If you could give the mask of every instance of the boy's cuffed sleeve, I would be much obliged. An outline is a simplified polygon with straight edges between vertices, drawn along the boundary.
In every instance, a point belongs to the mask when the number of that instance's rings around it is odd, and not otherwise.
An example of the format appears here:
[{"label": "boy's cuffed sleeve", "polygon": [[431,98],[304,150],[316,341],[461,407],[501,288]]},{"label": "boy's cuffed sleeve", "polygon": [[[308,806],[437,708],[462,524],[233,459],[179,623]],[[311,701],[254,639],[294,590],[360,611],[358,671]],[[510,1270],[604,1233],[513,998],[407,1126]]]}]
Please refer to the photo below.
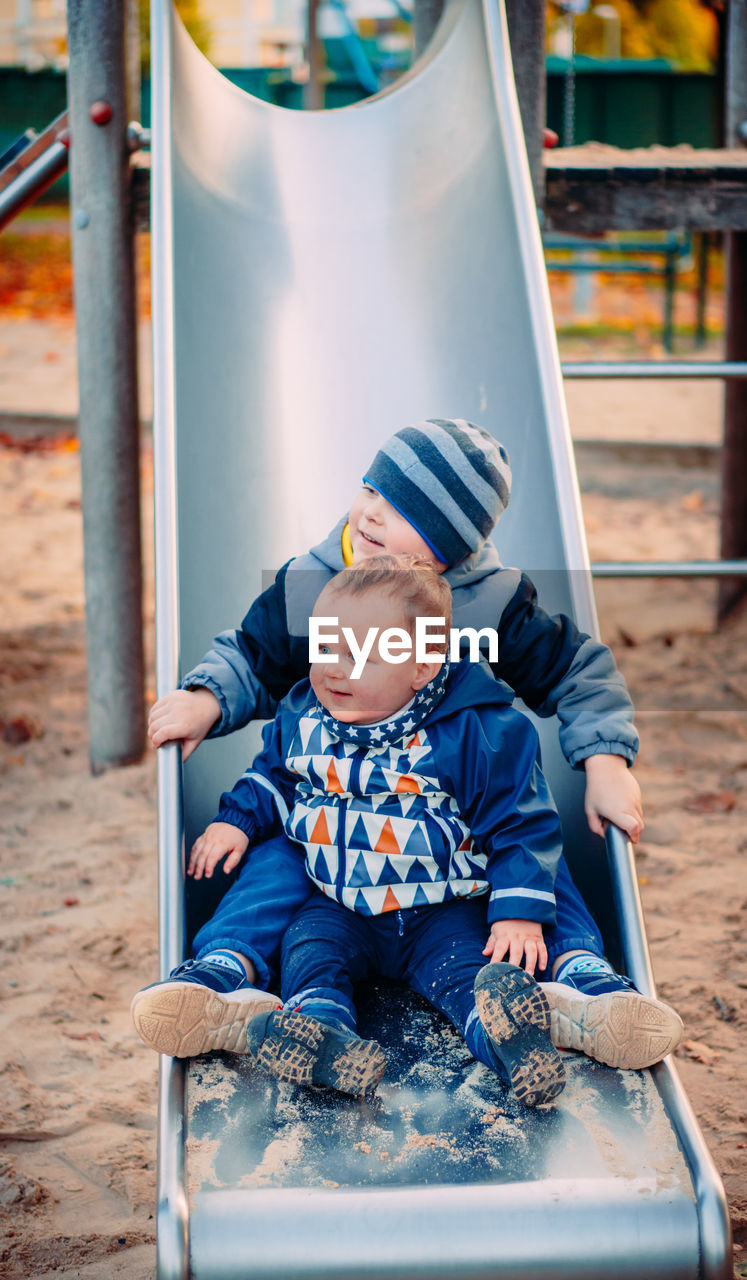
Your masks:
[{"label": "boy's cuffed sleeve", "polygon": [[225,631],[216,636],[210,649],[197,666],[184,677],[181,687],[185,689],[204,687],[214,694],[220,706],[220,717],[212,727],[207,737],[221,736],[243,727],[253,719],[270,719],[274,714],[277,704],[271,697],[254,672],[242,633],[235,631]]},{"label": "boy's cuffed sleeve", "polygon": [[572,767],[580,767],[586,757],[596,754],[617,754],[633,764],[638,748],[638,736],[633,719],[633,707],[623,678],[608,647],[580,632],[569,618],[563,615],[549,616],[537,603],[536,591],[528,576],[522,575],[518,588],[503,612],[499,626],[499,660],[495,672],[509,684],[534,712],[545,718],[557,713],[560,722],[559,737],[562,750]]},{"label": "boy's cuffed sleeve", "polygon": [[263,728],[263,749],[232,789],[221,796],[219,811],[214,820],[229,823],[243,830],[252,845],[268,838],[280,827],[284,826],[292,806],[296,779],[286,768],[284,742],[285,718],[280,710],[275,719]]},{"label": "boy's cuffed sleeve", "polygon": [[237,807],[231,793],[224,793],[221,797],[219,812],[212,821],[227,823],[241,830],[248,838],[250,847],[259,841],[259,826],[255,818],[249,813]]},{"label": "boy's cuffed sleeve", "polygon": [[[539,763],[537,732],[526,717],[510,708],[487,709],[463,714],[439,726],[439,774],[447,791],[451,792],[478,848],[487,858],[486,876],[490,885],[488,920],[523,919],[554,925],[556,917],[554,881],[563,844],[559,817]],[[469,764],[442,771],[440,760],[442,756]]]}]

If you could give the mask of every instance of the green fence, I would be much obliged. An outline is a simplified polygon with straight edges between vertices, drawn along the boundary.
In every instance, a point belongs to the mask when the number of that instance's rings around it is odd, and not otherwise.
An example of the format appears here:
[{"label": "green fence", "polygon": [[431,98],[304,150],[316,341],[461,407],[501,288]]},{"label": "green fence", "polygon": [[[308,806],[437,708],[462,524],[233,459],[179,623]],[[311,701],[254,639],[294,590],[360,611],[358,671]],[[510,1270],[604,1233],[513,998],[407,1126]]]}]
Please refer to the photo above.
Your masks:
[{"label": "green fence", "polygon": [[[574,140],[577,144],[592,140],[624,147],[689,144],[700,148],[720,145],[720,88],[716,75],[674,72],[667,62],[606,61],[578,56],[573,68]],[[28,128],[41,129],[66,108],[66,76],[49,68],[35,73],[14,67],[0,67],[0,153]],[[232,68],[223,72],[232,82],[264,99],[285,107],[301,107],[303,90],[286,71]],[[325,90],[328,107],[340,107],[359,100],[365,95],[348,67],[342,40],[327,41],[327,63],[334,78]],[[569,66],[564,59],[553,57],[547,59],[547,122],[562,138]],[[45,198],[67,198],[67,178],[62,178]],[[141,121],[149,123],[149,83],[143,85]]]},{"label": "green fence", "polygon": [[[658,144],[668,146],[683,144],[706,148],[721,146],[721,90],[718,77],[712,74],[676,72],[665,60],[640,61],[626,60],[610,61],[579,56],[575,59],[572,92],[575,103],[573,141],[577,144],[596,141],[626,148]],[[564,141],[564,119],[569,67],[566,59],[551,56],[547,60],[547,123]]]}]

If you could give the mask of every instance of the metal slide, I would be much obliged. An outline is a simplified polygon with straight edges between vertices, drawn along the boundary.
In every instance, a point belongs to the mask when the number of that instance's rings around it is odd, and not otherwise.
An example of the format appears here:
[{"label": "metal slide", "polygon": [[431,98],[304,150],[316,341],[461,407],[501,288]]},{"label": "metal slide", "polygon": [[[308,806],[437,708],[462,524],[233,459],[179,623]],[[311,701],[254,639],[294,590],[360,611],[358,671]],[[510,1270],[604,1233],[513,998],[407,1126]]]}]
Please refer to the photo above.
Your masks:
[{"label": "metal slide", "polygon": [[[403,424],[428,416],[460,416],[483,423],[509,448],[515,493],[497,532],[503,560],[527,568],[548,608],[568,611],[591,632],[596,619],[551,314],[500,0],[451,0],[429,49],[401,82],[357,106],[326,112],[290,112],[250,97],[224,79],[197,51],[164,0],[153,0],[153,232],[158,668],[159,693],[174,687],[220,628],[236,625],[269,572],[325,535],[342,513],[378,443]],[[368,994],[364,1018],[386,1044],[391,1066],[376,1098],[365,1103],[276,1085],[240,1057],[205,1057],[187,1065],[161,1058],[159,1141],[159,1277],[207,1280],[367,1280],[536,1278],[725,1278],[729,1273],[729,1232],[722,1187],[672,1066],[623,1074],[568,1054],[569,1085],[554,1108],[521,1112],[492,1074],[472,1061],[449,1027],[406,994],[389,987]],[[184,955],[183,822],[187,840],[214,814],[217,795],[243,771],[257,739],[248,731],[201,747],[182,773],[176,748],[159,753],[161,965],[164,975]],[[542,725],[544,760],[563,815],[569,861],[604,926],[609,952],[644,989],[653,990],[631,849],[616,831],[605,849],[585,829],[578,778],[560,758],[555,724]]]}]

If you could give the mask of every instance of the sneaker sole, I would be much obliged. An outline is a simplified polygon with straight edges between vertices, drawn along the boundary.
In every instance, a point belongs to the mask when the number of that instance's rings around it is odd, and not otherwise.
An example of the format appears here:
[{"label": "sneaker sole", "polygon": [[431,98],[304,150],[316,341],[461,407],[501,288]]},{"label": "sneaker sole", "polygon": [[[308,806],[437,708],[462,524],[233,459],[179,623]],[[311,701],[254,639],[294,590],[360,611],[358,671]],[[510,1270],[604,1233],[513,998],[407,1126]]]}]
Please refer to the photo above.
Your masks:
[{"label": "sneaker sole", "polygon": [[577,1050],[610,1067],[638,1070],[651,1066],[672,1052],[681,1041],[684,1031],[683,1023],[675,1011],[667,1004],[634,991],[605,993],[593,997],[562,983],[541,984],[551,1010],[551,1036],[556,1047]]},{"label": "sneaker sole", "polygon": [[376,1042],[359,1039],[336,1050],[335,1041],[342,1038],[334,1029],[299,1011],[275,1014],[254,1054],[257,1063],[282,1082],[308,1086],[321,1084],[354,1096],[363,1096],[374,1089],[383,1076],[386,1066],[385,1054]]},{"label": "sneaker sole", "polygon": [[136,1031],[145,1044],[159,1053],[178,1058],[192,1057],[215,1050],[236,1053],[247,1053],[246,1033],[249,1023],[258,1015],[282,1007],[277,997],[262,991],[244,990],[222,994],[198,984],[175,981],[136,993],[131,1005],[131,1014]]},{"label": "sneaker sole", "polygon": [[481,1022],[507,1072],[512,1090],[519,1101],[531,1107],[552,1101],[565,1087],[565,1068],[550,1036],[551,1013],[541,987],[523,970],[495,965],[482,970],[475,983],[475,1002]]}]

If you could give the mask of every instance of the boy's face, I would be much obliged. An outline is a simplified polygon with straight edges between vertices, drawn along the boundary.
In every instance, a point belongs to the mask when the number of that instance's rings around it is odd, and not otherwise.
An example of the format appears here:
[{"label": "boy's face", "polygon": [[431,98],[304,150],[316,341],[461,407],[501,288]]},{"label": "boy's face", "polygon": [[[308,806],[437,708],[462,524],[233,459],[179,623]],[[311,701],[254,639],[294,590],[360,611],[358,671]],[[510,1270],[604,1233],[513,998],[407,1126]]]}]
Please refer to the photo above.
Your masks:
[{"label": "boy's face", "polygon": [[[344,723],[365,725],[390,718],[409,702],[417,691],[434,678],[440,668],[441,662],[416,662],[413,649],[404,662],[395,664],[384,659],[378,649],[378,636],[388,628],[396,626],[410,632],[403,608],[389,593],[372,590],[360,595],[341,592],[323,592],[316,605],[314,617],[337,617],[337,626],[323,629],[337,632],[337,641],[319,646],[327,658],[337,657],[337,662],[325,661],[311,663],[310,682],[318,700],[336,719]],[[371,628],[378,628],[377,638],[358,678],[350,678],[356,658],[342,632],[343,627],[352,629],[359,650],[363,648]]]},{"label": "boy's face", "polygon": [[372,486],[364,485],[352,504],[348,517],[350,538],[353,551],[353,564],[359,564],[368,558],[385,553],[394,554],[412,554],[423,558],[439,573],[444,572],[447,566],[438,560],[415,528]]}]

